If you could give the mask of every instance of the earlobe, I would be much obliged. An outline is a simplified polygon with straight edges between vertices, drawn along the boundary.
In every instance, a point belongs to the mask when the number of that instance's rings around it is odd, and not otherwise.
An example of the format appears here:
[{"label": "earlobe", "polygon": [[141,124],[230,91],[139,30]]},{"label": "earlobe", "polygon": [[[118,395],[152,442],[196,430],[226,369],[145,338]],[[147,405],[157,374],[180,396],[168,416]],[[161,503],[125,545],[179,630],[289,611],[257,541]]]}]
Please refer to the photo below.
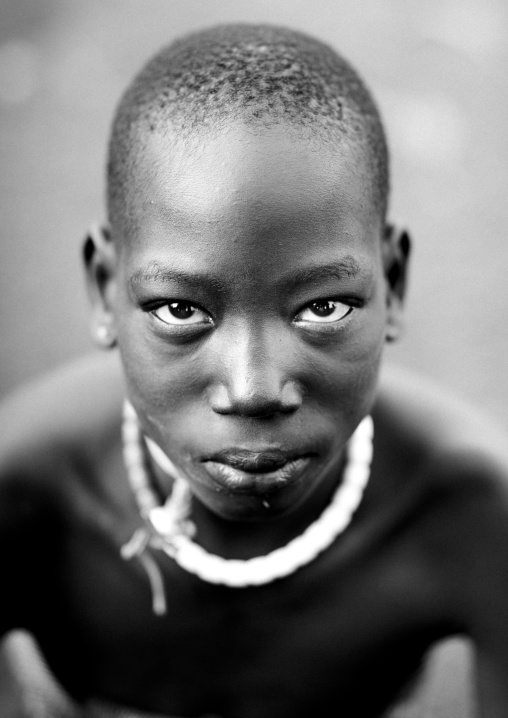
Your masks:
[{"label": "earlobe", "polygon": [[389,342],[397,341],[402,327],[402,310],[406,289],[411,242],[407,230],[392,224],[386,224],[383,240],[383,261],[386,284],[387,319],[385,339]]},{"label": "earlobe", "polygon": [[109,349],[115,346],[117,337],[113,305],[115,285],[116,255],[109,228],[105,226],[92,225],[87,232],[83,245],[83,259],[85,267],[88,294],[92,305],[91,330],[92,339],[97,346],[103,349]]}]

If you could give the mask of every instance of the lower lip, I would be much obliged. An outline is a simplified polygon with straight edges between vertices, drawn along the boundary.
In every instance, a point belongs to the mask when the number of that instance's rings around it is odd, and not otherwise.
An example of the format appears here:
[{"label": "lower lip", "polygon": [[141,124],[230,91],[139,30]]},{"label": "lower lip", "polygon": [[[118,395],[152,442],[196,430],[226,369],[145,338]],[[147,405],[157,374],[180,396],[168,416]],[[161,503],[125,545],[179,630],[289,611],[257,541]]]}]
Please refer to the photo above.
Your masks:
[{"label": "lower lip", "polygon": [[223,489],[245,493],[266,493],[275,491],[298,480],[310,463],[310,458],[300,458],[286,464],[282,467],[274,471],[263,473],[246,472],[222,463],[213,461],[207,461],[202,464],[210,476]]}]

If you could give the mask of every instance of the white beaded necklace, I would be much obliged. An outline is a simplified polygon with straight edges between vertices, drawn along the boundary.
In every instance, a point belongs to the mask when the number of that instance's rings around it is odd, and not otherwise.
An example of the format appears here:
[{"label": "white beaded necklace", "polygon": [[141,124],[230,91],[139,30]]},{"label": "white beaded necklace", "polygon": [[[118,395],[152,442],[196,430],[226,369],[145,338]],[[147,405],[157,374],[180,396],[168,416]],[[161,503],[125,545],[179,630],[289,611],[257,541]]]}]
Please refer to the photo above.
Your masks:
[{"label": "white beaded necklace", "polygon": [[127,560],[137,555],[145,567],[152,586],[154,612],[162,615],[166,610],[163,583],[157,564],[145,549],[149,546],[162,550],[184,569],[208,582],[233,587],[242,587],[266,584],[289,575],[310,562],[331,545],[337,536],[347,528],[361,500],[369,478],[372,455],[373,423],[369,415],[358,426],[347,447],[347,461],[342,481],[333,496],[331,502],[322,513],[302,534],[283,546],[266,555],[246,560],[226,559],[209,553],[191,539],[196,530],[189,517],[192,494],[187,481],[163,451],[150,438],[145,438],[150,454],[160,467],[174,479],[173,489],[165,504],[161,504],[150,482],[143,442],[143,437],[135,410],[125,401],[122,433],[124,460],[129,481],[145,524],[144,528],[137,530],[130,541],[121,548],[122,556]]}]

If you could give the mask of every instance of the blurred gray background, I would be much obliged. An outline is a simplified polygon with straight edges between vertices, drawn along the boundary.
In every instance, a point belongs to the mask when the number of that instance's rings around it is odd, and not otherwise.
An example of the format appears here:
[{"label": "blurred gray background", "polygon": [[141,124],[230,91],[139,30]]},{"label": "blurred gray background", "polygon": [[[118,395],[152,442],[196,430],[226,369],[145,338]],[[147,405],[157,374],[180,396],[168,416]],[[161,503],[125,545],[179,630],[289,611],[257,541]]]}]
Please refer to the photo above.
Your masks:
[{"label": "blurred gray background", "polygon": [[104,160],[109,125],[118,96],[143,62],[161,46],[184,32],[225,21],[275,22],[307,31],[332,44],[350,59],[371,87],[384,116],[392,151],[392,217],[406,224],[412,231],[415,247],[407,308],[407,328],[399,345],[388,350],[388,358],[439,379],[508,426],[508,245],[505,235],[508,224],[508,2],[502,0],[162,0],[1,0],[0,15],[0,397],[28,379],[92,348],[88,333],[87,302],[80,267],[80,243],[88,224],[104,217]]}]

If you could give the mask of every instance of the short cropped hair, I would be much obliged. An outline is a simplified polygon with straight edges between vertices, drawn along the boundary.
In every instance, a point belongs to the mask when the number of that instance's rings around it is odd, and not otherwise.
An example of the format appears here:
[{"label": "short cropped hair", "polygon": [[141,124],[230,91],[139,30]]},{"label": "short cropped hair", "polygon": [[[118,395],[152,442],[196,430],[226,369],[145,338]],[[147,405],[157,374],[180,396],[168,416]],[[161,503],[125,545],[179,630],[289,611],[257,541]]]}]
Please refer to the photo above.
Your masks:
[{"label": "short cropped hair", "polygon": [[268,126],[285,121],[308,136],[317,136],[328,141],[342,136],[365,151],[375,208],[385,219],[389,189],[388,154],[386,139],[380,115],[371,94],[357,73],[344,58],[327,45],[305,34],[282,27],[265,25],[226,24],[185,36],[164,48],[149,61],[134,79],[121,98],[114,118],[109,146],[108,169],[108,211],[111,224],[124,221],[129,177],[135,171],[137,154],[141,152],[147,133],[174,131],[179,137],[204,130],[218,131],[238,119],[252,126]]}]

